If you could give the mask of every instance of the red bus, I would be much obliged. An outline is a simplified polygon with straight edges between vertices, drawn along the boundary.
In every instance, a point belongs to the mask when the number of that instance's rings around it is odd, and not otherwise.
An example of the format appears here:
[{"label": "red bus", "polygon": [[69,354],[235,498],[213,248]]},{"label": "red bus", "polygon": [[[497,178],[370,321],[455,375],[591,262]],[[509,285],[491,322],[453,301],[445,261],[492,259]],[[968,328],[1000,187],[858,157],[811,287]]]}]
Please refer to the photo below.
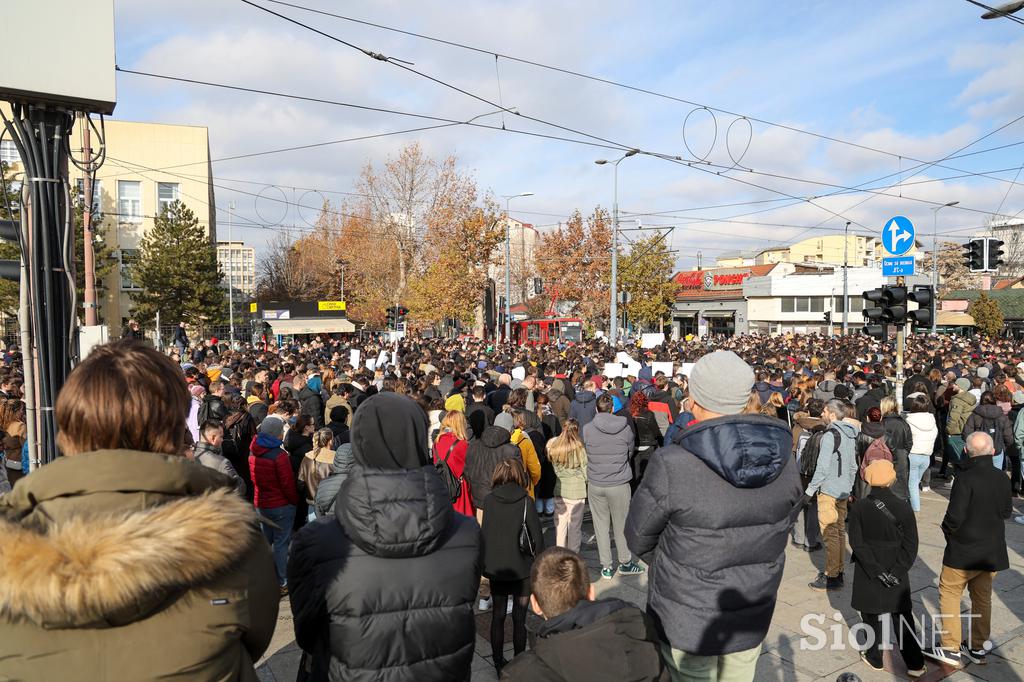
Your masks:
[{"label": "red bus", "polygon": [[549,318],[518,321],[513,324],[512,329],[514,342],[520,345],[541,345],[559,343],[578,343],[582,341],[583,324],[581,318]]}]

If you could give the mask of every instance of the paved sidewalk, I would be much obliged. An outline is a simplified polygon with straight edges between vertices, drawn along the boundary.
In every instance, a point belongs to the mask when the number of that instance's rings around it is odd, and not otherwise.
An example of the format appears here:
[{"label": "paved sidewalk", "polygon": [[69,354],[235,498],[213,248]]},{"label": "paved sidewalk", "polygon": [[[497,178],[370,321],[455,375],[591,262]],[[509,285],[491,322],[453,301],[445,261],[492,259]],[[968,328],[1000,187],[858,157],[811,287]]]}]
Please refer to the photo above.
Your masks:
[{"label": "paved sidewalk", "polygon": [[[848,568],[846,586],[841,592],[828,594],[813,591],[806,586],[823,566],[823,552],[808,554],[790,547],[776,611],[758,665],[756,681],[802,682],[815,680],[832,681],[844,672],[854,672],[864,681],[908,679],[897,651],[886,652],[886,673],[875,672],[860,661],[858,653],[850,648],[807,650],[815,641],[801,630],[801,620],[808,614],[821,614],[829,620],[817,626],[827,634],[829,646],[834,638],[832,627],[837,629],[843,642],[859,618],[850,606],[853,568]],[[943,670],[929,660],[925,682],[943,679],[959,681],[980,680],[991,682],[1024,681],[1024,527],[1010,520],[1005,524],[1011,568],[998,574],[994,583],[992,633],[994,648],[986,665],[971,665],[960,671]],[[916,615],[938,611],[938,580],[944,544],[940,526],[949,491],[935,490],[922,494],[922,509],[918,517],[920,544],[919,557],[910,574]],[[284,600],[275,636],[267,655],[258,663],[259,678],[269,682],[291,682],[295,680],[300,653],[294,643],[291,614]],[[600,579],[596,545],[585,545],[584,552],[598,596],[615,596],[643,606],[646,600],[647,576],[616,577],[609,581]],[[477,615],[477,640],[473,668],[473,681],[495,680],[489,641],[490,614]],[[511,658],[510,617],[506,621],[506,658]],[[549,521],[545,523],[546,540],[553,542],[553,531]],[[585,539],[592,531],[588,515],[584,530]],[[1024,504],[1015,500],[1015,508],[1024,515]],[[969,609],[966,597],[961,607]]]}]

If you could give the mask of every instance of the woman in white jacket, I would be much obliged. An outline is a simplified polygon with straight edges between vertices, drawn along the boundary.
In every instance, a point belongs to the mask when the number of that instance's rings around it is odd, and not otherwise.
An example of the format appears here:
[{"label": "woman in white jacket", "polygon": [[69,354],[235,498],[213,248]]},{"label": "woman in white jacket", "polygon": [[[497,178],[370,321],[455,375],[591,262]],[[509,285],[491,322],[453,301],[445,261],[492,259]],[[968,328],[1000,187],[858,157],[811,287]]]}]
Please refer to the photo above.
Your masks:
[{"label": "woman in white jacket", "polygon": [[912,432],[912,441],[909,458],[909,479],[908,484],[911,507],[915,513],[920,511],[920,482],[929,465],[935,441],[938,435],[938,430],[934,415],[929,412],[929,400],[924,394],[912,394],[909,398],[910,414],[907,415],[906,420]]}]

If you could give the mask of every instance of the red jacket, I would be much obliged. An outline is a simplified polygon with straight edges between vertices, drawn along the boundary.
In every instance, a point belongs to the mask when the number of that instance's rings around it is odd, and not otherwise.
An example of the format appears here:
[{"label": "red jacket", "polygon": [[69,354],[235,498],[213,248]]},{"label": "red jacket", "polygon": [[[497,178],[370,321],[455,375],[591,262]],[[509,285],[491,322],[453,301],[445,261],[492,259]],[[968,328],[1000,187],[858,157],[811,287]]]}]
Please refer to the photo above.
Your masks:
[{"label": "red jacket", "polygon": [[[464,440],[457,440],[454,434],[446,433],[439,437],[435,445],[434,459],[435,463],[445,458],[446,453],[452,448],[447,457],[447,463],[452,472],[456,477],[463,476],[465,467],[468,442]],[[464,478],[462,484],[459,498],[453,503],[453,507],[456,512],[471,517],[475,516],[469,481]]]},{"label": "red jacket", "polygon": [[252,442],[249,460],[250,473],[254,491],[254,507],[264,509],[274,509],[290,504],[295,506],[298,502],[298,493],[288,454],[281,447],[281,441],[264,434],[258,434]]}]

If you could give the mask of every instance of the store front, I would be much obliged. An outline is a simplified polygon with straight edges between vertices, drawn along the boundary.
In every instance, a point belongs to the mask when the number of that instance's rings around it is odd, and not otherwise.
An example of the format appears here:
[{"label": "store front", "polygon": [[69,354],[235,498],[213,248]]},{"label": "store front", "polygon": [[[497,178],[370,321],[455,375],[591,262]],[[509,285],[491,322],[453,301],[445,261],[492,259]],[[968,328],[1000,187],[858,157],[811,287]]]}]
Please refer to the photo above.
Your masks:
[{"label": "store front", "polygon": [[684,339],[688,336],[699,336],[712,335],[731,336],[748,333],[747,303],[743,293],[744,282],[751,276],[758,276],[772,270],[773,265],[757,266],[690,271],[677,273],[673,279],[679,287],[672,314],[673,336],[677,339]]}]

